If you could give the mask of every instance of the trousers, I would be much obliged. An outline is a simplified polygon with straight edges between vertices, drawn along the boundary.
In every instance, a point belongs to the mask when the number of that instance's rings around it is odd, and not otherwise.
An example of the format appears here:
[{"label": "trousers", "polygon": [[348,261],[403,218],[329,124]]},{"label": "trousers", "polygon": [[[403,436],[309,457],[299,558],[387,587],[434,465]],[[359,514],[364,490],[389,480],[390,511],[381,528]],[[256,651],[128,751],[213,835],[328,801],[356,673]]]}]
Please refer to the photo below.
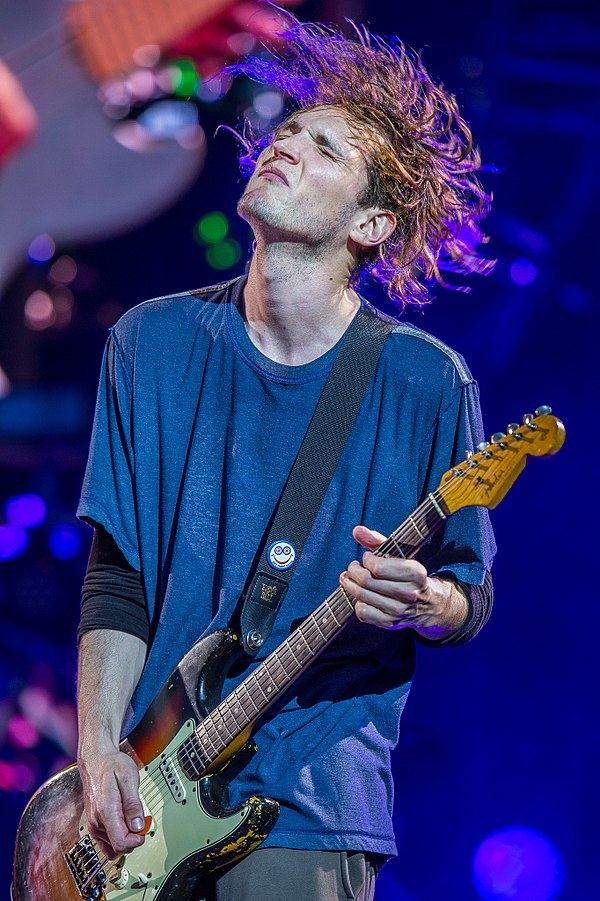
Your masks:
[{"label": "trousers", "polygon": [[202,886],[195,901],[371,901],[374,897],[377,865],[362,852],[341,851],[303,850],[283,848],[266,848],[257,850],[222,872],[216,873],[210,886]]}]

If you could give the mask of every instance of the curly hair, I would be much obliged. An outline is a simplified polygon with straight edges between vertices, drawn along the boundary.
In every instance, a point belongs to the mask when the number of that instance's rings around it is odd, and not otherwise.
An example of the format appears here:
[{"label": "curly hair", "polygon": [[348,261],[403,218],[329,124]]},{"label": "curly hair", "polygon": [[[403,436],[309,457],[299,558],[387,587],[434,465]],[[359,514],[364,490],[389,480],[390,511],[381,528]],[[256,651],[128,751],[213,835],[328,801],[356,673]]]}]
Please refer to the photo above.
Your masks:
[{"label": "curly hair", "polygon": [[[233,72],[280,88],[293,101],[294,113],[323,105],[340,107],[361,147],[367,163],[368,187],[359,202],[393,212],[398,222],[393,233],[381,246],[359,258],[351,280],[354,285],[365,270],[385,285],[389,297],[402,305],[428,303],[430,286],[434,283],[468,292],[468,287],[447,285],[441,272],[489,274],[495,263],[479,255],[475,247],[486,241],[477,223],[488,213],[491,201],[475,174],[482,165],[469,128],[459,112],[455,98],[428,74],[419,56],[393,37],[387,41],[350,21],[354,34],[351,39],[332,26],[302,23],[286,13],[286,26],[271,60],[249,56],[230,67]],[[260,152],[272,140],[270,135],[260,137],[246,124],[242,138],[241,166],[244,172],[251,171]]]}]

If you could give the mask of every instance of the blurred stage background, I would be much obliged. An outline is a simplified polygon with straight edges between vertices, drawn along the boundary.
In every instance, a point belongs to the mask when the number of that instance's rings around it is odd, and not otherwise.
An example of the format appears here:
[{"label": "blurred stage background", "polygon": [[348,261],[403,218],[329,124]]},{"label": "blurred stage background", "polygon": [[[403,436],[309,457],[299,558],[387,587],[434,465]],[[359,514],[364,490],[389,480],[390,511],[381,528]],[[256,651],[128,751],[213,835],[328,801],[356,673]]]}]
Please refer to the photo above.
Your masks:
[{"label": "blurred stage background", "polygon": [[[597,873],[598,805],[597,637],[600,621],[594,521],[598,506],[595,466],[598,443],[598,208],[600,204],[600,16],[583,0],[499,0],[485,4],[395,4],[381,0],[316,0],[295,5],[302,19],[341,22],[346,15],[422,49],[427,67],[458,95],[487,164],[498,169],[484,178],[497,200],[487,226],[490,255],[500,260],[492,278],[473,280],[471,295],[439,291],[429,309],[406,317],[462,351],[479,381],[488,436],[545,402],[566,422],[567,442],[551,461],[533,461],[493,516],[500,551],[494,569],[497,602],[492,620],[477,641],[460,650],[423,650],[395,761],[397,781],[396,828],[400,854],[381,874],[376,899],[387,901],[589,901],[600,898]],[[21,131],[3,122],[14,152],[4,154],[0,182],[0,895],[8,898],[12,845],[19,817],[33,789],[75,755],[74,675],[79,592],[91,535],[74,517],[90,429],[96,380],[107,329],[123,311],[146,298],[209,284],[242,272],[252,238],[234,210],[241,189],[234,138],[215,127],[248,116],[265,128],[281,112],[283,97],[266,86],[205,80],[220,60],[251,48],[254,31],[270,27],[248,4],[221,2],[222,13],[192,34],[207,4],[186,0],[192,18],[163,22],[165,2],[117,1],[94,63],[105,84],[99,94],[65,46],[59,0],[22,0],[0,12],[0,57],[16,72],[36,112],[32,113],[5,72],[5,93],[22,106]],[[110,72],[115,58],[128,53],[125,22],[142,8],[151,24],[144,45],[167,33],[173,52],[160,62],[147,46],[125,82]],[[75,7],[99,21],[104,0],[90,0]],[[37,115],[39,134],[28,146],[16,146]]]}]

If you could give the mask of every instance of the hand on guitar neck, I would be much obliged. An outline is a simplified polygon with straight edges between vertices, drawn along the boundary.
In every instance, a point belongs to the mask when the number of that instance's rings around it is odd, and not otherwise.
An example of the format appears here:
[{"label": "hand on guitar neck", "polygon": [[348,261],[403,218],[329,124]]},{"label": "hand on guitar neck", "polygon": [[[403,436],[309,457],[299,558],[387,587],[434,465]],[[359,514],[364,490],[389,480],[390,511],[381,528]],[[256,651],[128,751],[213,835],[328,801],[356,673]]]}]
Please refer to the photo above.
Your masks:
[{"label": "hand on guitar neck", "polygon": [[385,535],[358,525],[353,531],[353,536],[362,546],[367,548],[361,563],[354,560],[340,578],[341,585],[358,600],[355,609],[356,617],[363,622],[386,629],[412,628],[426,639],[440,640],[449,636],[463,625],[468,615],[468,602],[458,587],[451,581],[429,576],[424,566],[416,560],[391,557],[377,556],[372,552],[385,541]]}]

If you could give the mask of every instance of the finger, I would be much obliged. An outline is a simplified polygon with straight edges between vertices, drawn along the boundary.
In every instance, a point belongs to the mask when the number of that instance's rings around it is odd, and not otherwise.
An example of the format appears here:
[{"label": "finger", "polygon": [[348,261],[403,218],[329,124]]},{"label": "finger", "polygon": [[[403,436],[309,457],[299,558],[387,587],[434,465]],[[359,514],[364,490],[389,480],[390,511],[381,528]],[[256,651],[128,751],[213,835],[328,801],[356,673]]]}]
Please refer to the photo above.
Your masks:
[{"label": "finger", "polygon": [[360,604],[364,604],[377,609],[387,617],[395,621],[406,619],[413,619],[416,613],[417,597],[412,601],[406,601],[376,592],[356,583],[350,576],[346,576],[342,582],[343,586],[356,600]]},{"label": "finger", "polygon": [[144,829],[145,823],[144,813],[139,794],[139,772],[131,760],[132,766],[116,774],[117,782],[121,798],[122,807],[125,823],[132,833],[139,833]]},{"label": "finger", "polygon": [[395,630],[407,628],[413,625],[412,621],[408,619],[398,618],[382,611],[377,608],[365,603],[357,602],[355,609],[356,615],[361,622],[389,630]]},{"label": "finger", "polygon": [[380,546],[386,539],[386,536],[376,531],[369,529],[362,525],[358,525],[353,530],[352,534],[356,541],[363,546],[373,550]]},{"label": "finger", "polygon": [[424,566],[416,560],[408,560],[391,557],[380,557],[366,550],[361,562],[363,568],[377,580],[387,580],[404,584],[409,588],[414,587],[417,591],[424,592],[428,589],[428,573]]},{"label": "finger", "polygon": [[99,819],[107,833],[108,842],[118,852],[127,852],[143,844],[144,840],[143,836],[137,835],[135,831],[130,828],[128,819],[123,804],[123,796],[119,782],[118,774],[114,773],[110,788],[106,793],[102,814]]}]

